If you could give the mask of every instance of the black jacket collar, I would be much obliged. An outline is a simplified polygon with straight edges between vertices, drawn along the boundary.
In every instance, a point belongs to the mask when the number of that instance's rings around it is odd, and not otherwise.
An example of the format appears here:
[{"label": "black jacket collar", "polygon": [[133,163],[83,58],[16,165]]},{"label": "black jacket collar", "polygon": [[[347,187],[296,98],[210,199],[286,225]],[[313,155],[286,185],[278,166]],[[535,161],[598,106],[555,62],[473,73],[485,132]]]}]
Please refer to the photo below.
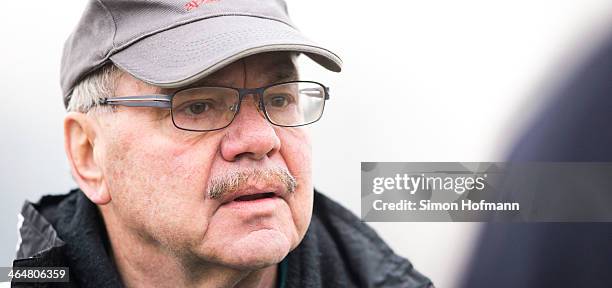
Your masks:
[{"label": "black jacket collar", "polygon": [[[18,251],[18,256],[13,265],[32,267],[33,264],[44,267],[48,267],[59,264],[63,267],[69,267],[71,283],[78,287],[122,287],[120,277],[107,251],[108,241],[103,222],[96,206],[86,198],[80,190],[76,189],[66,195],[54,196],[44,196],[37,204],[25,203],[22,212],[24,220],[20,229],[22,242]],[[40,237],[29,237],[37,234],[49,240],[40,242]]]}]

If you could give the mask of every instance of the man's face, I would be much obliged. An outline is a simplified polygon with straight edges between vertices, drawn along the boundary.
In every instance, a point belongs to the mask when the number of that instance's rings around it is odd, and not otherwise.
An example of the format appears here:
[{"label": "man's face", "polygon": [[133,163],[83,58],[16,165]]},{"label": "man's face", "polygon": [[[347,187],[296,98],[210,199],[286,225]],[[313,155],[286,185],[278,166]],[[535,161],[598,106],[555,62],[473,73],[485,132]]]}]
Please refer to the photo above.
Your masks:
[{"label": "man's face", "polygon": [[[104,209],[111,211],[132,234],[175,255],[238,268],[257,268],[279,262],[301,241],[309,224],[312,210],[313,190],[311,179],[311,146],[307,131],[302,128],[287,128],[272,126],[256,108],[255,96],[249,94],[241,104],[240,112],[229,127],[218,131],[206,132],[193,132],[180,130],[173,126],[169,110],[151,108],[119,107],[115,113],[100,114],[101,135],[95,141],[95,159],[102,165],[105,187],[113,198]],[[268,53],[249,57],[228,66],[205,79],[199,84],[251,88],[264,86],[296,74],[292,58],[286,53]],[[149,86],[127,75],[122,75],[116,91],[117,97],[161,93],[168,94],[173,91]],[[241,185],[217,197],[208,197],[207,192],[211,181],[227,181],[228,177],[237,173],[248,177],[234,177]],[[295,177],[297,186],[293,193],[287,190],[282,178],[269,171],[286,171]],[[254,196],[235,198],[246,194],[261,194]]]}]

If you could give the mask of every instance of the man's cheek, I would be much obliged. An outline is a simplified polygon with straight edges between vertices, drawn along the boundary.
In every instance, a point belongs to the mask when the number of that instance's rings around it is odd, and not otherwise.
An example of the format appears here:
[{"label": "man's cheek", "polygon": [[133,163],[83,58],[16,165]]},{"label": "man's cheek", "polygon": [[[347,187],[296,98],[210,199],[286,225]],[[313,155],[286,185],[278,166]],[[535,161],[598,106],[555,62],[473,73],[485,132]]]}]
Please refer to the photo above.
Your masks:
[{"label": "man's cheek", "polygon": [[277,134],[281,141],[281,147],[280,152],[285,161],[286,162],[291,173],[306,174],[301,176],[309,176],[311,165],[311,147],[310,134],[308,128],[299,127],[297,128],[285,128],[277,129]]},{"label": "man's cheek", "polygon": [[[171,183],[177,188],[182,189],[197,190],[197,193],[202,194],[203,193],[211,172],[211,166],[215,159],[215,150],[209,149],[205,147],[201,147],[183,151],[178,151],[174,149],[168,151],[167,155],[161,159],[159,164],[162,175],[159,176],[166,178],[164,183]],[[176,191],[181,194],[184,191]]]},{"label": "man's cheek", "polygon": [[309,224],[312,210],[313,193],[311,169],[311,151],[310,136],[307,129],[301,128],[284,129],[278,134],[282,141],[281,148],[281,154],[291,173],[297,178],[298,186],[296,193],[289,198],[289,204],[291,208],[299,238],[303,236]]}]

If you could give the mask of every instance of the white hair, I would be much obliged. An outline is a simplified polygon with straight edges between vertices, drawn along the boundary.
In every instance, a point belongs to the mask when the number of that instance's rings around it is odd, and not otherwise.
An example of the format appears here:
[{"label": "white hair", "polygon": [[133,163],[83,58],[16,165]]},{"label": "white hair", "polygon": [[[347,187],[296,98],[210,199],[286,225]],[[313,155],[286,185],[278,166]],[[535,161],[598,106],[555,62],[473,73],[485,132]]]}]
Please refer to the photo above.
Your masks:
[{"label": "white hair", "polygon": [[96,103],[99,103],[100,99],[113,97],[116,89],[117,80],[121,74],[121,70],[111,63],[109,63],[90,74],[77,83],[69,97],[69,101],[67,111],[86,113],[93,111],[100,112],[113,110],[108,107],[101,107]]}]

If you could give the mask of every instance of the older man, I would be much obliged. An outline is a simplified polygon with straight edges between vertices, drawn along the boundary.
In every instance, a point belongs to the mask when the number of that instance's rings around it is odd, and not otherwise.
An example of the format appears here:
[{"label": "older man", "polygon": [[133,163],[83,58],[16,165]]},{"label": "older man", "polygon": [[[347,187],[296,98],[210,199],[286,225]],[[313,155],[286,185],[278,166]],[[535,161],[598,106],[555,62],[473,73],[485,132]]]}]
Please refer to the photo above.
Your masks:
[{"label": "older man", "polygon": [[280,1],[143,1],[98,0],[90,2],[77,28],[66,43],[62,63],[61,82],[68,111],[64,121],[66,151],[73,177],[80,188],[66,195],[43,197],[38,204],[25,203],[23,210],[22,239],[14,267],[69,267],[70,285],[89,287],[429,287],[431,281],[414,270],[408,261],[394,254],[375,233],[347,210],[315,191],[311,179],[311,158],[308,131],[303,127],[320,119],[330,91],[325,85],[298,77],[295,58],[303,53],[331,71],[340,71],[341,61],[336,55],[301,36],[289,20],[285,4]]}]

